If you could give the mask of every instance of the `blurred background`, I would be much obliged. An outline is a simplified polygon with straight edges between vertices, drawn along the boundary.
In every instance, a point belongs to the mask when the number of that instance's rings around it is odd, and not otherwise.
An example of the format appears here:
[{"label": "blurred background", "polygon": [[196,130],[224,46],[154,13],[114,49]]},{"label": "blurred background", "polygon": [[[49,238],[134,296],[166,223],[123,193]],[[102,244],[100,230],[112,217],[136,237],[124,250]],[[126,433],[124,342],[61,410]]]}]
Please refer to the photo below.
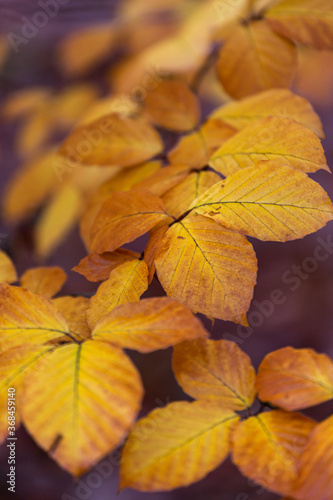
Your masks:
[{"label": "blurred background", "polygon": [[[113,93],[124,97],[135,85],[126,71],[126,64],[133,62],[138,52],[176,31],[198,0],[177,1],[91,0],[54,0],[48,15],[38,15],[47,1],[21,0],[0,0],[0,121],[1,200],[5,199],[8,182],[28,163],[62,140],[93,102]],[[258,310],[262,319],[240,334],[236,324],[216,320],[213,330],[213,338],[232,338],[248,353],[256,368],[267,352],[286,346],[310,347],[333,356],[333,317],[332,313],[333,287],[333,248],[331,254],[325,249],[325,242],[333,240],[332,222],[320,231],[301,240],[285,243],[268,243],[252,240],[259,262],[258,282],[249,315]],[[87,254],[79,235],[77,219],[64,222],[64,233],[47,240],[35,254],[35,228],[44,212],[62,196],[54,186],[30,213],[19,215],[11,224],[7,217],[1,217],[0,232],[1,246],[15,262],[19,275],[28,268],[38,265],[60,265],[69,275],[61,294],[93,294],[97,286],[71,270]],[[111,457],[115,471],[97,488],[87,486],[89,473],[78,483],[63,471],[36,446],[23,428],[17,433],[17,500],[66,500],[74,499],[109,500],[117,498],[118,479],[117,474],[119,456],[116,451]],[[189,499],[230,500],[272,500],[279,497],[260,488],[241,476],[228,459],[215,471],[193,486],[166,493],[147,494],[125,489],[118,498],[125,500],[185,500]],[[322,119],[327,138],[323,143],[329,166],[333,168],[333,57],[331,53],[299,48],[299,67],[292,90],[309,99]],[[143,377],[146,393],[142,414],[157,406],[186,397],[175,381],[171,369],[171,349],[147,355],[131,354]],[[222,102],[226,95],[208,84],[202,94],[203,117]],[[265,317],[260,307],[276,288],[281,290],[284,300]],[[3,500],[11,498],[5,483],[7,451],[3,445],[0,449],[1,471],[0,493]],[[333,403],[329,402],[307,412],[312,418],[321,419],[333,413]],[[319,172],[312,176],[333,197],[333,184],[329,172]],[[318,245],[327,251],[327,259],[314,264],[312,258]],[[162,295],[163,291],[155,279],[145,296]],[[300,266],[301,274],[298,281],[289,281],[295,272],[294,266]],[[35,186],[26,184],[27,191],[39,188],[38,181]],[[165,140],[171,144],[173,139],[166,135]],[[204,319],[207,328],[211,329],[211,323]],[[131,247],[137,251],[140,242]],[[40,23],[37,29],[32,20]]]}]

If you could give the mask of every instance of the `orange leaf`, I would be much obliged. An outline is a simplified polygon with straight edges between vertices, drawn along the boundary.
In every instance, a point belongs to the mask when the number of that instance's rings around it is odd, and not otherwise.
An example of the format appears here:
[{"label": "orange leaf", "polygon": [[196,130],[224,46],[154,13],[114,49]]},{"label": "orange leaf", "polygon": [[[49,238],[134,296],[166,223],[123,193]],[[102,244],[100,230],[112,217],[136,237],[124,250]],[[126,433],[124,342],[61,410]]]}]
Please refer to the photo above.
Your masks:
[{"label": "orange leaf", "polygon": [[177,381],[186,393],[197,399],[208,399],[207,405],[209,406],[211,401],[215,401],[225,408],[233,410],[242,410],[251,407],[255,396],[255,371],[248,356],[233,342],[223,340],[217,341],[205,339],[199,339],[194,341],[181,343],[174,348],[173,368]]},{"label": "orange leaf", "polygon": [[296,482],[295,489],[292,493],[295,498],[299,500],[331,500],[333,493],[333,435],[332,431],[333,425],[333,416],[331,416],[315,427],[311,434],[304,451],[300,458],[299,465],[298,477]]},{"label": "orange leaf", "polygon": [[255,254],[253,248],[244,236],[224,228],[218,224],[205,217],[191,216],[171,226],[165,234],[156,253],[155,262],[158,277],[167,295],[185,304],[194,312],[199,312],[207,316],[247,324],[245,314],[249,307],[256,278],[257,267]]},{"label": "orange leaf", "polygon": [[310,349],[295,349],[291,347],[286,347],[273,352],[267,355],[260,365],[258,373],[257,386],[259,397],[262,401],[267,401],[284,409],[291,411],[306,408],[323,402],[333,398],[333,362],[329,357],[323,354],[319,354]]},{"label": "orange leaf", "polygon": [[333,50],[333,12],[331,0],[284,0],[279,2],[266,12],[265,16],[272,27],[279,33],[299,43],[321,50]]},{"label": "orange leaf", "polygon": [[165,80],[160,82],[156,88],[148,91],[145,102],[146,108],[148,115],[155,124],[165,128],[181,132],[192,130],[199,122],[200,114],[199,102],[196,96],[190,89],[186,83],[180,80]]},{"label": "orange leaf", "polygon": [[212,167],[226,176],[243,168],[252,166],[263,160],[275,160],[308,173],[323,169],[330,171],[327,165],[325,155],[319,138],[308,128],[288,118],[267,117],[247,126],[222,145],[212,156],[209,163]]},{"label": "orange leaf", "polygon": [[288,89],[270,89],[245,98],[239,101],[229,102],[218,108],[211,114],[208,121],[213,120],[220,120],[239,130],[242,129],[254,121],[270,116],[275,116],[279,118],[289,118],[311,129],[321,138],[325,138],[322,124],[320,119],[310,103],[305,99],[293,93]]},{"label": "orange leaf", "polygon": [[246,25],[240,25],[234,29],[232,34],[226,41],[221,49],[217,66],[218,75],[223,86],[230,95],[237,99],[274,87],[289,87],[292,82],[297,64],[297,52],[293,43],[273,31],[265,20],[251,22]]},{"label": "orange leaf", "polygon": [[5,284],[0,284],[0,352],[26,344],[37,345],[41,345],[65,335],[70,336],[68,326],[64,318],[57,310],[50,300],[45,297],[35,294],[23,288],[15,287]]},{"label": "orange leaf", "polygon": [[12,261],[6,253],[1,250],[0,251],[0,283],[7,283],[9,284],[17,281],[18,279],[15,267]]},{"label": "orange leaf", "polygon": [[86,319],[86,312],[89,306],[89,299],[85,297],[81,296],[71,297],[73,296],[63,296],[53,299],[52,301],[64,317],[66,320],[69,327],[70,332],[77,340],[88,339],[91,337],[91,332],[87,324]]},{"label": "orange leaf", "polygon": [[118,306],[130,302],[137,302],[148,287],[148,269],[147,264],[143,261],[135,259],[122,263],[112,270],[108,279],[100,285],[95,295],[90,299],[89,306],[86,315],[87,323],[92,330],[101,317],[111,311]]},{"label": "orange leaf", "polygon": [[187,308],[177,302],[165,297],[163,298],[144,299],[137,303],[127,304],[118,307],[100,319],[96,325],[92,334],[93,338],[104,340],[120,347],[134,349],[144,353],[166,348],[176,344],[184,340],[194,339],[200,337],[205,337],[209,334],[204,328],[201,323]]},{"label": "orange leaf", "polygon": [[186,165],[194,169],[203,167],[208,164],[210,155],[201,132],[193,132],[180,138],[178,143],[176,145],[168,154],[168,158],[171,164],[180,165]]},{"label": "orange leaf", "polygon": [[103,205],[96,218],[91,235],[91,248],[93,252],[100,253],[117,249],[126,243],[130,242],[141,236],[158,224],[164,220],[171,220],[167,214],[163,203],[161,199],[155,196],[148,191],[141,190],[134,190],[127,192],[117,192],[112,194]]},{"label": "orange leaf", "polygon": [[143,419],[136,423],[130,433],[123,450],[121,465],[121,488],[130,487],[140,491],[164,491],[188,485],[203,478],[226,458],[230,449],[230,434],[239,417],[234,413],[215,403],[208,404],[202,401],[188,402],[174,402],[163,408],[156,409]]},{"label": "orange leaf", "polygon": [[127,261],[137,260],[140,256],[140,254],[124,248],[120,248],[112,252],[106,252],[102,254],[90,254],[81,260],[79,264],[72,269],[74,271],[85,276],[87,280],[94,282],[106,281],[110,277],[110,272],[121,264]]},{"label": "orange leaf", "polygon": [[160,169],[147,178],[141,181],[135,185],[135,189],[145,189],[149,191],[153,194],[157,196],[161,196],[167,192],[168,190],[177,185],[184,179],[185,179],[189,172],[190,168],[186,165],[184,166],[168,166]]},{"label": "orange leaf", "polygon": [[306,443],[312,430],[316,425],[314,421],[298,413],[289,413],[277,410],[260,414],[250,418],[238,424],[233,434],[232,459],[244,475],[268,489],[287,496],[292,490],[298,475],[297,468],[297,462],[305,448]]},{"label": "orange leaf", "polygon": [[116,114],[111,114],[86,125],[77,128],[65,141],[60,149],[60,154],[65,155],[72,154],[80,163],[88,165],[97,165],[129,167],[147,160],[160,153],[163,149],[163,145],[160,137],[153,127],[142,119],[134,119],[127,117],[122,117]]},{"label": "orange leaf", "polygon": [[155,273],[155,264],[154,262],[156,253],[160,244],[160,242],[165,233],[168,229],[169,225],[161,223],[163,224],[156,227],[149,232],[149,239],[144,252],[144,259],[147,264],[149,271],[148,282],[151,283]]},{"label": "orange leaf", "polygon": [[38,294],[43,295],[50,298],[57,294],[60,290],[68,277],[62,268],[54,266],[55,267],[40,267],[27,270],[20,278],[20,286],[27,288],[32,292]]}]

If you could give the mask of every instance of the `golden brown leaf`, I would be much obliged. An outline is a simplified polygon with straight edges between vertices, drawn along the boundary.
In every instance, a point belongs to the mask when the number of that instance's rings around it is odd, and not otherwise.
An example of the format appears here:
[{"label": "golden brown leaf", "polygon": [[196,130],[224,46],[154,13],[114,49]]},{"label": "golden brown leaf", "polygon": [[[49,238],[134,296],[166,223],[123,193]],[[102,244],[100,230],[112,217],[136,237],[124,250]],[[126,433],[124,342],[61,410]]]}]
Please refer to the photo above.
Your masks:
[{"label": "golden brown leaf", "polygon": [[116,192],[110,195],[100,210],[97,216],[92,229],[90,246],[92,251],[97,253],[101,253],[114,250],[144,234],[162,221],[171,219],[167,214],[163,203],[161,199],[155,196],[148,191],[141,190],[133,190],[129,192]]},{"label": "golden brown leaf", "polygon": [[144,259],[147,264],[149,271],[148,282],[151,283],[155,273],[155,266],[154,259],[162,238],[168,229],[168,224],[163,224],[162,224],[149,231],[149,239],[144,252]]},{"label": "golden brown leaf", "polygon": [[156,253],[155,262],[158,277],[167,295],[185,304],[194,312],[199,312],[211,317],[247,324],[245,314],[249,307],[256,278],[257,265],[254,251],[250,243],[243,236],[222,227],[206,217],[191,216],[171,226],[164,236]]},{"label": "golden brown leaf", "polygon": [[157,196],[161,196],[165,193],[170,189],[180,183],[188,174],[190,169],[187,165],[183,166],[174,166],[170,165],[160,169],[155,172],[150,176],[141,181],[135,185],[135,189],[145,189],[149,191],[153,194]]},{"label": "golden brown leaf", "polygon": [[323,169],[330,171],[327,165],[325,155],[320,141],[314,132],[300,124],[288,118],[267,117],[246,127],[226,142],[211,156],[209,164],[214,168],[226,176],[242,168],[252,166],[262,160],[275,160],[308,173]]},{"label": "golden brown leaf", "polygon": [[[236,414],[215,403],[208,404],[202,401],[188,402],[174,402],[163,408],[156,409],[143,419],[138,422],[131,431],[123,450],[121,465],[121,488],[130,487],[140,491],[151,491],[169,490],[190,484],[201,479],[223,462],[230,450],[230,435],[232,430],[239,418]],[[149,435],[146,434],[146,429],[151,429]]]},{"label": "golden brown leaf", "polygon": [[144,353],[153,351],[159,349],[164,349],[185,340],[189,340],[201,337],[205,337],[209,334],[204,328],[201,323],[187,308],[175,301],[165,297],[161,298],[144,299],[139,302],[120,306],[101,318],[95,327],[92,333],[93,338],[104,340],[120,347],[134,349]]},{"label": "golden brown leaf", "polygon": [[87,280],[94,282],[104,281],[108,279],[111,271],[121,264],[127,261],[137,260],[140,256],[140,254],[124,248],[120,248],[112,252],[106,252],[102,254],[90,254],[81,260],[79,264],[72,269],[74,271],[85,276]]},{"label": "golden brown leaf", "polygon": [[283,495],[290,494],[297,478],[297,462],[303,451],[311,431],[315,426],[315,422],[298,413],[290,413],[278,410],[260,414],[250,418],[238,424],[233,434],[232,459],[244,475],[268,489]]},{"label": "golden brown leaf", "polygon": [[293,43],[271,30],[266,20],[258,20],[245,25],[240,25],[234,29],[232,34],[226,41],[221,49],[217,66],[218,75],[223,86],[230,95],[237,99],[274,87],[289,87],[292,82],[297,64],[297,52]]},{"label": "golden brown leaf", "polygon": [[193,201],[202,194],[209,188],[221,180],[220,176],[214,172],[208,171],[197,171],[199,172],[194,172],[188,175],[186,179],[172,189],[166,192],[163,198],[168,213],[177,218],[184,214]]},{"label": "golden brown leaf", "polygon": [[323,354],[319,354],[310,349],[295,349],[291,347],[286,347],[270,353],[269,353],[262,362],[259,368],[257,382],[257,386],[259,397],[262,401],[267,401],[286,410],[292,411],[301,409],[318,404],[333,398],[333,362],[329,357]]},{"label": "golden brown leaf", "polygon": [[91,332],[87,324],[86,319],[86,312],[89,306],[89,299],[85,297],[81,296],[64,296],[53,299],[52,301],[63,316],[66,320],[69,327],[69,330],[72,336],[78,340],[87,339],[91,338]]},{"label": "golden brown leaf", "polygon": [[100,318],[120,305],[130,302],[130,303],[139,301],[141,296],[148,289],[148,268],[146,263],[142,260],[135,259],[122,263],[112,270],[108,279],[100,285],[95,295],[90,299],[89,306],[86,315],[87,323],[92,330]]},{"label": "golden brown leaf", "polygon": [[78,476],[90,468],[121,442],[136,416],[142,396],[142,388],[139,374],[129,359],[120,349],[103,342],[88,340],[81,344],[71,344],[58,347],[48,357],[47,364],[27,375],[21,408],[24,425],[39,445],[52,456],[54,460],[71,474]]},{"label": "golden brown leaf", "polygon": [[15,267],[12,261],[8,255],[0,249],[0,283],[5,283],[10,284],[17,281],[18,279]]},{"label": "golden brown leaf", "polygon": [[321,50],[333,50],[333,12],[331,0],[284,0],[279,2],[266,12],[265,16],[272,27],[279,33],[299,43]]},{"label": "golden brown leaf", "polygon": [[197,212],[213,219],[222,225],[244,234],[264,240],[279,241],[287,241],[303,237],[321,228],[329,221],[333,219],[333,206],[325,191],[304,173],[291,167],[282,165],[275,161],[258,163],[255,167],[249,167],[229,176],[226,180],[216,184],[194,202],[191,208]]},{"label": "golden brown leaf", "polygon": [[193,132],[180,138],[178,143],[176,145],[168,154],[168,158],[171,164],[178,165],[186,165],[194,169],[201,168],[208,164],[210,155],[207,149],[202,133],[198,132]]},{"label": "golden brown leaf", "polygon": [[275,116],[279,118],[290,118],[313,130],[320,138],[325,138],[322,124],[320,119],[310,103],[302,97],[295,94],[288,89],[270,89],[248,97],[238,101],[229,102],[215,110],[210,116],[209,120],[220,120],[239,130],[242,129],[254,121],[270,116]]},{"label": "golden brown leaf", "polygon": [[0,352],[16,347],[27,344],[34,345],[41,345],[65,335],[70,336],[68,326],[64,318],[57,310],[50,300],[45,297],[35,294],[25,289],[4,284],[0,284]]},{"label": "golden brown leaf", "polygon": [[60,154],[65,155],[72,151],[79,159],[79,162],[86,165],[97,165],[129,167],[147,160],[155,156],[163,150],[163,145],[160,137],[156,130],[152,127],[143,119],[135,119],[127,117],[123,117],[116,114],[111,114],[86,125],[78,127],[65,141],[60,149]]},{"label": "golden brown leaf", "polygon": [[333,423],[333,416],[331,416],[317,425],[311,434],[303,454],[300,458],[298,476],[293,495],[296,499],[303,500],[331,500],[333,492],[333,435],[332,431]]},{"label": "golden brown leaf", "polygon": [[181,343],[174,348],[173,363],[173,368],[177,381],[185,392],[195,399],[208,399],[207,406],[213,401],[220,403],[224,408],[232,410],[242,410],[251,407],[255,396],[255,382],[256,374],[249,357],[233,342],[223,340],[217,341],[205,339],[199,339],[194,341]]},{"label": "golden brown leaf", "polygon": [[156,124],[165,128],[181,132],[189,131],[196,127],[200,118],[200,109],[198,100],[196,96],[190,89],[186,83],[180,80],[163,80],[153,89],[148,91],[145,101],[146,110],[150,119]]},{"label": "golden brown leaf", "polygon": [[43,295],[50,298],[57,294],[60,290],[68,277],[62,268],[54,266],[55,267],[40,267],[27,270],[20,278],[20,286],[27,288],[32,292],[38,294]]}]

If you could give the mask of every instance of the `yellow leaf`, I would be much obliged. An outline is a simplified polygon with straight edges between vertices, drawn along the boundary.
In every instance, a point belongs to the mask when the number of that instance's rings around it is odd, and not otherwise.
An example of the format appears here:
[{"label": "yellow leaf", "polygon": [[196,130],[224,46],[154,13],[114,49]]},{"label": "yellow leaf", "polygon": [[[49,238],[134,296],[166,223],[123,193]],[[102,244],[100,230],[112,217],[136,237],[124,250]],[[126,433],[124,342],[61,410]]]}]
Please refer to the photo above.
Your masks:
[{"label": "yellow leaf", "polygon": [[175,217],[177,218],[184,214],[192,202],[209,188],[221,180],[220,176],[214,172],[208,171],[197,171],[189,174],[186,179],[176,186],[168,191],[166,193],[163,198],[167,211]]},{"label": "yellow leaf", "polygon": [[310,349],[295,349],[291,347],[285,347],[267,355],[259,367],[257,382],[257,386],[259,397],[262,401],[267,401],[286,410],[292,411],[309,407],[323,402],[333,398],[333,362],[329,357],[323,354],[319,354]]},{"label": "yellow leaf", "polygon": [[125,170],[121,169],[121,171],[107,181],[101,186],[90,200],[80,223],[80,228],[81,236],[87,248],[90,248],[90,234],[97,215],[100,209],[111,193],[115,191],[126,191],[130,189],[143,179],[151,175],[160,168],[161,164],[157,161],[151,161]]},{"label": "yellow leaf", "polygon": [[41,345],[65,335],[70,336],[68,326],[64,318],[57,310],[50,300],[45,297],[33,293],[28,290],[22,288],[10,286],[6,284],[0,284],[0,352],[26,344]]},{"label": "yellow leaf", "polygon": [[66,37],[61,40],[57,48],[57,57],[60,67],[66,76],[73,77],[82,76],[90,71],[111,54],[117,41],[118,33],[116,27],[110,23],[94,25],[82,28],[71,33]]},{"label": "yellow leaf", "polygon": [[63,297],[58,297],[52,300],[56,307],[65,318],[69,327],[70,334],[78,340],[87,339],[91,338],[91,332],[87,324],[86,319],[86,312],[89,306],[89,299],[85,297],[81,296],[71,297],[73,296],[61,296]]},{"label": "yellow leaf", "polygon": [[146,353],[159,349],[163,349],[176,344],[184,340],[189,340],[201,337],[205,337],[209,334],[204,328],[201,323],[187,308],[177,302],[165,297],[161,298],[144,299],[139,302],[131,304],[125,304],[115,309],[100,319],[96,325],[92,334],[93,338],[104,340],[120,347],[134,349],[138,351]]},{"label": "yellow leaf", "polygon": [[229,176],[226,180],[216,184],[194,202],[191,207],[198,213],[212,218],[218,223],[242,233],[264,240],[277,241],[286,241],[301,238],[321,228],[329,221],[333,219],[333,206],[325,191],[315,182],[302,172],[274,161],[259,163],[255,166],[244,169]]},{"label": "yellow leaf", "polygon": [[200,132],[193,132],[187,135],[181,137],[176,145],[168,154],[168,158],[171,164],[178,165],[186,165],[194,169],[203,167],[208,164],[210,155],[202,135]]},{"label": "yellow leaf", "polygon": [[60,290],[68,277],[62,268],[54,266],[55,267],[40,267],[27,270],[20,278],[20,286],[27,288],[32,292],[38,294],[43,295],[50,298],[57,294]]},{"label": "yellow leaf", "polygon": [[34,158],[17,171],[8,184],[4,193],[4,198],[2,204],[3,214],[6,220],[13,222],[18,222],[28,217],[41,204],[45,201],[58,186],[59,182],[55,173],[52,167],[54,159],[55,150],[51,149]]},{"label": "yellow leaf", "polygon": [[133,190],[128,192],[115,192],[105,201],[96,218],[92,229],[90,246],[92,251],[97,253],[101,253],[114,250],[144,234],[163,220],[172,220],[167,214],[163,203],[161,199],[155,196],[148,191],[141,190]]},{"label": "yellow leaf", "polygon": [[240,130],[255,121],[270,116],[275,116],[279,118],[290,118],[313,130],[320,138],[325,138],[321,120],[314,110],[311,104],[305,99],[293,93],[288,89],[270,89],[245,98],[239,101],[230,102],[216,109],[210,116],[209,120],[220,120],[239,130]]},{"label": "yellow leaf", "polygon": [[205,339],[199,339],[194,341],[181,343],[174,348],[173,363],[173,369],[178,382],[185,392],[195,399],[208,399],[207,406],[214,400],[226,409],[235,410],[242,410],[251,407],[255,396],[255,384],[256,374],[249,357],[233,342],[223,340],[217,341]]},{"label": "yellow leaf", "polygon": [[79,124],[84,125],[95,121],[107,115],[114,114],[118,114],[124,116],[133,117],[136,115],[140,114],[140,109],[139,104],[132,99],[128,96],[124,95],[112,95],[97,100],[90,106],[84,115],[80,120]]},{"label": "yellow leaf", "polygon": [[160,137],[156,130],[152,127],[143,119],[135,119],[127,117],[122,117],[116,114],[111,114],[86,125],[78,127],[65,141],[60,149],[60,154],[65,155],[71,152],[78,157],[80,163],[88,165],[97,165],[129,167],[147,160],[155,156],[163,150],[163,145]]},{"label": "yellow leaf", "polygon": [[258,20],[245,25],[240,25],[234,29],[232,34],[225,42],[220,52],[217,67],[219,79],[228,94],[237,99],[274,87],[289,87],[292,82],[297,64],[297,52],[293,43],[271,30],[266,20]]},{"label": "yellow leaf", "polygon": [[12,261],[8,255],[0,249],[0,283],[5,283],[9,284],[17,281],[18,279],[15,267]]},{"label": "yellow leaf", "polygon": [[222,145],[212,156],[209,163],[212,167],[226,176],[243,168],[251,166],[263,160],[275,160],[308,173],[322,169],[329,170],[321,143],[317,136],[308,128],[288,118],[267,117],[250,124]]},{"label": "yellow leaf", "polygon": [[141,296],[148,288],[148,268],[146,263],[142,260],[137,259],[122,263],[112,270],[108,279],[100,285],[95,295],[90,299],[89,306],[86,314],[87,322],[92,330],[101,317],[111,311],[118,306],[130,302],[135,302],[139,301]]},{"label": "yellow leaf", "polygon": [[317,425],[311,434],[306,447],[300,459],[299,464],[298,478],[293,493],[294,498],[301,500],[331,500],[333,493],[333,435],[332,431],[333,423],[333,416],[331,416]]},{"label": "yellow leaf", "polygon": [[139,374],[129,359],[121,350],[102,342],[88,340],[81,344],[72,344],[58,347],[48,357],[48,363],[42,367],[41,372],[37,370],[28,374],[25,381],[25,387],[21,406],[23,423],[35,440],[61,466],[73,475],[78,476],[90,468],[121,442],[136,416],[142,396],[142,389]]},{"label": "yellow leaf", "polygon": [[156,124],[162,127],[180,132],[190,131],[198,124],[200,117],[200,109],[198,100],[196,96],[190,89],[186,83],[180,80],[165,80],[160,82],[158,86],[148,92],[145,101],[146,110],[150,119]]},{"label": "yellow leaf", "polygon": [[191,216],[171,226],[164,236],[156,253],[155,262],[158,277],[167,295],[185,304],[194,312],[199,312],[211,317],[247,324],[245,316],[252,298],[254,285],[256,281],[257,263],[253,248],[244,236],[228,230],[208,218],[195,216]]},{"label": "yellow leaf", "polygon": [[89,281],[98,282],[107,280],[109,278],[110,272],[124,262],[136,260],[140,257],[140,254],[124,248],[120,248],[112,252],[106,252],[102,254],[90,254],[81,260],[79,264],[75,267],[72,270],[86,277]]},{"label": "yellow leaf", "polygon": [[83,199],[78,190],[67,184],[64,184],[54,197],[51,202],[38,221],[35,230],[35,246],[37,254],[42,258],[48,257],[54,250],[62,242],[78,220],[81,213],[82,207]]},{"label": "yellow leaf", "polygon": [[315,426],[315,422],[298,413],[290,413],[278,410],[260,414],[250,418],[238,424],[233,434],[232,459],[244,475],[268,489],[284,495],[290,494],[297,478],[297,462],[304,449],[310,433]]},{"label": "yellow leaf", "polygon": [[[223,462],[230,450],[230,434],[239,417],[231,411],[225,409],[218,404],[199,401],[191,402],[174,402],[163,408],[156,409],[136,424],[130,433],[123,450],[121,465],[121,488],[130,487],[140,491],[150,491],[171,490],[182,486],[186,486],[201,479]],[[151,429],[148,436],[146,429]]]},{"label": "yellow leaf", "polygon": [[321,50],[333,50],[333,10],[331,0],[283,0],[266,12],[265,16],[272,27],[279,33],[299,43]]},{"label": "yellow leaf", "polygon": [[[20,400],[24,378],[28,371],[35,368],[35,363],[42,357],[48,354],[54,348],[49,346],[23,346],[12,349],[10,349],[0,354],[0,443],[4,440],[8,433],[9,422],[8,419],[9,416],[14,417],[8,412],[14,412],[15,424],[16,429],[19,427],[21,418],[20,413]],[[9,403],[9,394],[13,395],[14,404]]]}]

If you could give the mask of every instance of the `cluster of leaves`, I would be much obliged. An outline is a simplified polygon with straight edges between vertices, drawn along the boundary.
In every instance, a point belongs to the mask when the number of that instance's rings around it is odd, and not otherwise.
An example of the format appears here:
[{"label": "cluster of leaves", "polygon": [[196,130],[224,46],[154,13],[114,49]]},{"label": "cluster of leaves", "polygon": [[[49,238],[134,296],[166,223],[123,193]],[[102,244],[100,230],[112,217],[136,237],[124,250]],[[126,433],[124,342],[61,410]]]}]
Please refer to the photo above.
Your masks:
[{"label": "cluster of leaves", "polygon": [[[287,89],[295,72],[296,42],[320,49],[333,49],[333,11],[329,0],[236,1],[216,0],[198,3],[194,0],[159,2],[124,1],[115,22],[82,30],[63,40],[58,48],[58,62],[66,76],[83,76],[128,40],[127,52],[109,76],[114,94],[103,98],[91,84],[73,84],[58,94],[44,88],[20,91],[7,100],[2,110],[2,118],[24,120],[17,139],[18,152],[28,162],[11,181],[3,202],[3,213],[7,221],[18,222],[46,204],[36,226],[36,252],[41,258],[49,256],[78,221],[88,254],[74,269],[91,281],[102,283],[93,297],[54,297],[66,279],[61,268],[38,268],[27,271],[19,281],[12,261],[2,252],[0,256],[0,371],[1,439],[6,436],[6,397],[8,387],[16,387],[18,401],[17,423],[22,422],[38,444],[69,472],[78,476],[121,443],[134,422],[140,408],[143,391],[140,376],[123,349],[148,352],[177,344],[174,355],[174,372],[181,387],[198,401],[173,403],[155,411],[133,427],[123,452],[122,485],[148,491],[170,489],[197,481],[222,462],[229,452],[242,473],[269,489],[299,500],[327,500],[333,492],[330,427],[332,419],[317,424],[295,411],[333,398],[333,364],[328,358],[308,350],[283,349],[267,355],[256,375],[247,356],[232,342],[206,340],[208,334],[193,313],[247,325],[246,315],[253,295],[257,271],[256,254],[246,235],[267,241],[289,241],[317,231],[333,218],[333,206],[325,191],[306,174],[328,168],[320,139],[325,137],[321,122],[310,103]],[[168,297],[139,300],[156,275]],[[260,401],[278,407],[271,412],[251,410],[257,393]],[[202,101],[213,98],[221,104],[203,118]],[[148,233],[140,254],[125,246]],[[168,11],[171,22],[162,29],[158,20]],[[67,134],[63,143],[48,145],[60,132]],[[153,428],[148,440],[141,440],[142,428]],[[240,101],[226,101],[225,92]],[[145,37],[138,39],[144,25]]]}]

